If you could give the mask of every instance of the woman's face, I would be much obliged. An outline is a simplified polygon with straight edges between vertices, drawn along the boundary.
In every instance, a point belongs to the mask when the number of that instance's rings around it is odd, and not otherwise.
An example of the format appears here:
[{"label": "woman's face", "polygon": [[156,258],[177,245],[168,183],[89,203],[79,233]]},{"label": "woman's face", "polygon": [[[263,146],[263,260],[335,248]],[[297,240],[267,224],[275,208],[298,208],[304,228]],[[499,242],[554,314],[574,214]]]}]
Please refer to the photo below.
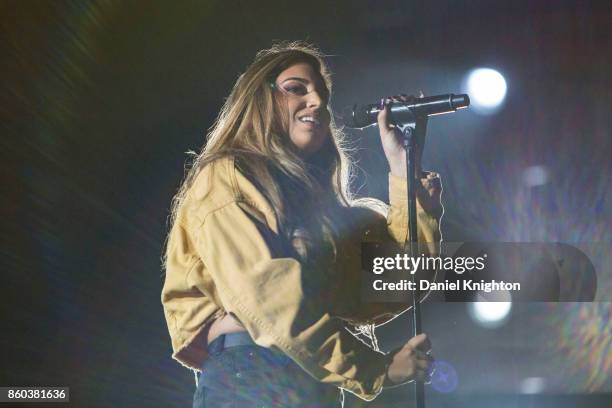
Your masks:
[{"label": "woman's face", "polygon": [[305,157],[316,152],[323,146],[330,134],[330,117],[327,107],[329,95],[326,85],[318,72],[310,65],[306,63],[296,63],[280,73],[276,80],[276,88],[284,97],[289,115],[287,124],[290,140]]}]

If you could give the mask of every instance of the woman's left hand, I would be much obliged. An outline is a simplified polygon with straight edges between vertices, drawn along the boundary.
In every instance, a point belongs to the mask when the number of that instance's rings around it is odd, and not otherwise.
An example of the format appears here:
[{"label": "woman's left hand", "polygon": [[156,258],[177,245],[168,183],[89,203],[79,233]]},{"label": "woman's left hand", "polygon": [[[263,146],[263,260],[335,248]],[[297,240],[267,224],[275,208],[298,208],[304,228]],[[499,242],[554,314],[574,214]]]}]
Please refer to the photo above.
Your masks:
[{"label": "woman's left hand", "polygon": [[[390,117],[389,104],[393,102],[400,102],[409,103],[416,97],[403,95],[388,97],[381,100],[381,105],[384,104],[384,108],[378,113],[378,125],[382,144],[384,152],[390,167],[391,174],[399,177],[406,178],[407,171],[406,168],[406,157],[405,150],[403,146],[403,136],[399,128],[390,122]],[[416,161],[417,176],[421,174],[421,159],[423,148],[422,143],[417,143],[415,155]]]}]

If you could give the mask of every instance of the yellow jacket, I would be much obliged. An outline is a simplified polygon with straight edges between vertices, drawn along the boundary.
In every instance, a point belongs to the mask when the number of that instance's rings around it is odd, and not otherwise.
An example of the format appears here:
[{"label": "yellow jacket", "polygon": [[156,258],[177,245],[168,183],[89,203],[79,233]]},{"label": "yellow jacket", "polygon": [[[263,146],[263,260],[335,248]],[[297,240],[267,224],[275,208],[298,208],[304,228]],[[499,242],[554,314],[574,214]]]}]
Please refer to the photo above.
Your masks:
[{"label": "yellow jacket", "polygon": [[[389,191],[390,205],[387,218],[369,209],[354,207],[355,227],[338,248],[338,256],[334,265],[310,270],[294,258],[283,256],[282,244],[274,211],[262,194],[235,166],[233,158],[224,158],[209,164],[198,175],[180,207],[168,240],[165,283],[161,298],[174,352],[173,357],[187,367],[199,370],[207,355],[205,342],[196,341],[208,323],[226,313],[231,313],[240,321],[258,346],[280,349],[315,378],[350,391],[365,400],[372,400],[381,391],[386,372],[386,359],[348,332],[345,327],[346,322],[367,324],[391,319],[407,307],[401,304],[361,303],[360,298],[360,245],[362,241],[378,242],[392,240],[403,243],[408,233],[405,179],[389,176]],[[422,187],[417,186],[418,202],[417,210],[419,242],[434,243],[440,242],[439,221],[443,211],[440,202],[441,185],[437,174],[423,172]],[[319,275],[333,269],[334,281],[314,295],[312,287],[305,287],[304,277]]]}]

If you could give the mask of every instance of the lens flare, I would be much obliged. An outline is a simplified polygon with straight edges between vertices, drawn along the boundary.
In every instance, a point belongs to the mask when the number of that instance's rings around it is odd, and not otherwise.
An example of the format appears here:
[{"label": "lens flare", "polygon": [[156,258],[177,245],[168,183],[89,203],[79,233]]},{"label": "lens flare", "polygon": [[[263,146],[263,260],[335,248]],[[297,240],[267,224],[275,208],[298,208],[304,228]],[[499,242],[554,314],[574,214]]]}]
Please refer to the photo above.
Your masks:
[{"label": "lens flare", "polygon": [[441,393],[451,393],[458,387],[458,376],[454,367],[448,362],[440,360],[434,363],[431,378],[431,384],[432,388]]},{"label": "lens flare", "polygon": [[546,334],[547,342],[547,351],[555,356],[553,363],[555,372],[563,373],[563,387],[572,392],[601,392],[609,389],[612,364],[612,326],[610,319],[612,312],[612,304],[607,302],[589,303],[549,304],[543,313],[539,313],[538,324]]}]

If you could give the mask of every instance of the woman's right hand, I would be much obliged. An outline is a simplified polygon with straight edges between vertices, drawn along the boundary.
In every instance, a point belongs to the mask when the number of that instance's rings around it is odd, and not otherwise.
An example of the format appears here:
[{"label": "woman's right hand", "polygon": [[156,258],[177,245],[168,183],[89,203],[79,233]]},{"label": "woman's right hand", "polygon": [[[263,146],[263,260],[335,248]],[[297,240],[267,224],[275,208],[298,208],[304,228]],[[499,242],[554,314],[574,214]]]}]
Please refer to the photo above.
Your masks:
[{"label": "woman's right hand", "polygon": [[399,385],[414,380],[429,382],[430,378],[430,371],[434,358],[430,355],[431,351],[431,343],[425,334],[419,334],[411,339],[402,347],[393,352],[390,365],[388,366],[387,375],[385,386]]}]

